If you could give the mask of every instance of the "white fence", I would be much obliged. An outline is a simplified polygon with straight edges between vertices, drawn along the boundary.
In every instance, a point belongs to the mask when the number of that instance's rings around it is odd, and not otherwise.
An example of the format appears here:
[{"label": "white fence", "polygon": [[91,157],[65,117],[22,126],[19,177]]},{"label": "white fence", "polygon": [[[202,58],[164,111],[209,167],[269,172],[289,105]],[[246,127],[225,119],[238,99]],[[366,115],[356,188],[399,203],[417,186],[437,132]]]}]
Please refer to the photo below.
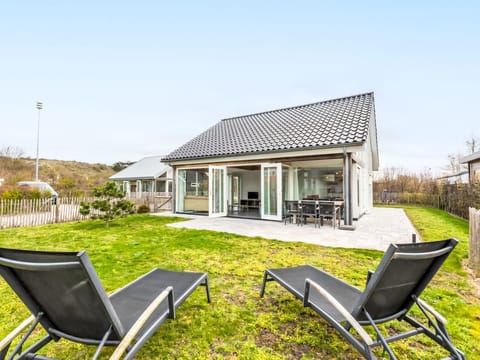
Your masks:
[{"label": "white fence", "polygon": [[91,202],[93,198],[58,198],[56,204],[52,204],[51,199],[32,199],[10,200],[0,200],[0,229],[6,228],[32,226],[56,223],[82,220],[87,218],[79,213],[81,201]]},{"label": "white fence", "polygon": [[[82,220],[89,217],[80,214],[80,206],[81,202],[92,202],[94,198],[58,198],[56,204],[52,204],[51,199],[32,199],[10,200],[0,200],[0,229],[18,227],[23,227]],[[143,204],[148,205],[153,212],[171,210],[171,195],[162,194],[146,196],[139,199],[132,197],[126,199],[133,202],[138,206]]]}]

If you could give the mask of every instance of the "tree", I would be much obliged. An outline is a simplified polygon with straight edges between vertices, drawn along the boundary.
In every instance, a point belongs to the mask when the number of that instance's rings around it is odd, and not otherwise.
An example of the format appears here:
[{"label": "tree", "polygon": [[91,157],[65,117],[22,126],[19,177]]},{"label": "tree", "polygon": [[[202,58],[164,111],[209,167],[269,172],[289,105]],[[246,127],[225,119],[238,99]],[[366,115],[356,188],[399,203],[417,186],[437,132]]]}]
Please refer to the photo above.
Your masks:
[{"label": "tree", "polygon": [[461,164],[460,159],[464,156],[461,154],[448,154],[448,160],[449,164],[446,168],[449,172],[451,174],[457,174],[463,170],[465,170],[465,165]]},{"label": "tree", "polygon": [[24,150],[19,147],[15,146],[8,145],[10,146],[5,146],[1,148],[0,149],[0,156],[10,158],[14,160],[21,158],[24,154]]},{"label": "tree", "polygon": [[85,216],[90,214],[91,218],[104,220],[107,228],[113,219],[135,213],[135,205],[129,201],[124,199],[125,193],[117,187],[115,183],[110,181],[106,183],[101,187],[94,188],[93,195],[96,199],[92,203],[84,202],[81,203],[80,213]]},{"label": "tree", "polygon": [[468,154],[471,154],[477,151],[480,147],[479,141],[473,134],[470,139],[466,141],[467,150]]},{"label": "tree", "polygon": [[21,158],[24,154],[23,150],[19,147],[8,145],[10,146],[5,146],[0,148],[0,169],[2,169],[2,175],[6,177],[7,174],[13,173],[17,173],[20,164],[19,163]]}]

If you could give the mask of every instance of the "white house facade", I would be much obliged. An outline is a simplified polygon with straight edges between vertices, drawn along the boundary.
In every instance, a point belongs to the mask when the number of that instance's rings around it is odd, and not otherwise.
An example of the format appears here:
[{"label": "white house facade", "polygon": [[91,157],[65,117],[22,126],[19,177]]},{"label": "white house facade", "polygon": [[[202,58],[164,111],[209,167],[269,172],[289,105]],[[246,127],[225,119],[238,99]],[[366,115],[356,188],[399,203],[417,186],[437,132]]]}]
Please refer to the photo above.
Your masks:
[{"label": "white house facade", "polygon": [[221,121],[168,155],[161,159],[173,168],[174,185],[173,194],[175,212],[206,214],[210,216],[228,216],[282,220],[285,200],[313,199],[342,202],[344,223],[349,225],[373,206],[373,172],[378,170],[378,152],[374,97],[373,92],[255,114],[225,119]]}]

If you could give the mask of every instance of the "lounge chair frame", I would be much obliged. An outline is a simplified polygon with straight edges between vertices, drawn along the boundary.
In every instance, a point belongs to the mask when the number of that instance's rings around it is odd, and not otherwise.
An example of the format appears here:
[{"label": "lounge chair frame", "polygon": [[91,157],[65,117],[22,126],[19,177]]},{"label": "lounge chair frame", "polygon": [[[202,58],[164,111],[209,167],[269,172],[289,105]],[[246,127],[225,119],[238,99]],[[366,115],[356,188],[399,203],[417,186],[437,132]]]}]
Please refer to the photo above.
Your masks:
[{"label": "lounge chair frame", "polygon": [[[264,274],[260,295],[264,296],[267,282],[276,281],[282,286],[303,302],[303,306],[311,308],[329,323],[355,348],[367,359],[377,359],[372,351],[376,347],[382,347],[384,352],[388,354],[390,359],[397,359],[389,343],[417,335],[424,334],[450,353],[449,359],[466,360],[465,355],[453,345],[445,325],[447,320],[419,297],[421,293],[433,277],[458,242],[454,238],[442,241],[426,243],[393,245],[389,247],[376,271],[368,273],[366,287],[363,292],[324,272],[310,265],[281,269],[267,269]],[[393,262],[402,260],[410,262],[431,260],[431,264],[415,285],[400,308],[384,316],[377,316],[367,309],[372,305],[370,300],[374,297],[384,276]],[[303,293],[299,287],[300,276],[295,280],[296,284],[286,278],[285,274],[290,270],[310,274],[326,278],[332,289],[332,283],[340,288],[344,288],[344,292],[356,300],[348,304],[342,304],[342,299],[334,295],[321,284],[307,277],[304,278],[304,286]],[[383,335],[377,325],[392,320],[404,321],[411,325],[413,329],[389,336]],[[425,324],[415,319],[407,314],[413,305],[417,306],[423,315]],[[319,294],[329,304],[325,307],[325,302],[310,300],[314,293]],[[375,335],[375,340],[362,328],[366,325],[371,326]],[[352,328],[356,331],[356,336],[351,332]],[[334,308],[333,312],[330,307]]]},{"label": "lounge chair frame", "polygon": [[[105,293],[92,265],[84,251],[77,253],[59,253],[26,251],[10,249],[0,249],[0,254],[4,251],[16,253],[17,259],[0,256],[0,273],[33,314],[23,322],[0,342],[0,360],[25,359],[47,360],[51,359],[36,353],[50,342],[64,338],[71,341],[88,345],[98,346],[92,359],[97,359],[104,346],[117,346],[110,359],[114,360],[119,359],[126,352],[124,359],[131,359],[167,318],[175,318],[175,310],[199,285],[206,288],[207,301],[211,302],[207,273],[183,273],[154,269],[108,296]],[[97,296],[98,304],[104,305],[103,313],[110,324],[101,337],[79,337],[60,330],[50,319],[29,288],[21,282],[16,271],[31,272],[66,272],[74,270],[84,273],[85,277],[79,287],[87,285],[89,291]],[[149,290],[158,294],[141,313],[133,324],[126,329],[122,323],[113,305],[112,301],[119,299],[136,286],[144,286],[147,281],[163,277],[167,278],[170,273],[176,276],[187,274],[193,279],[189,287],[177,297],[174,296],[175,286]],[[24,345],[39,323],[48,334],[23,351]],[[34,255],[39,254],[46,257],[37,261],[22,261],[17,258],[23,252],[28,255]],[[9,350],[14,340],[20,337],[23,332],[24,334],[9,354]],[[55,261],[48,261],[49,256],[56,257]],[[166,311],[159,309],[167,303]],[[61,262],[62,254],[68,259]]]}]

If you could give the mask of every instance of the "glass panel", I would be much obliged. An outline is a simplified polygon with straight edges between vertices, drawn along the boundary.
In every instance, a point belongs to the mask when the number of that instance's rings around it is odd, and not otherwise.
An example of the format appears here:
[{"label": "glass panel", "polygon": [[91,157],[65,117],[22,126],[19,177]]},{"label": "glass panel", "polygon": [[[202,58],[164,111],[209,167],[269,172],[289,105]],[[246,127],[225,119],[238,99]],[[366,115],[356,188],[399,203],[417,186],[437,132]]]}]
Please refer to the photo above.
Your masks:
[{"label": "glass panel", "polygon": [[276,216],[277,214],[277,168],[271,167],[265,167],[264,170],[264,190],[263,197],[264,215],[271,215]]},{"label": "glass panel", "polygon": [[185,211],[184,210],[184,199],[186,192],[186,170],[178,170],[177,181],[177,196],[176,207],[177,207],[176,211],[181,212]]},{"label": "glass panel", "polygon": [[297,168],[293,170],[293,187],[292,185],[293,190],[293,194],[291,194],[291,196],[290,200],[298,200],[300,199],[299,190],[299,181],[298,170]]},{"label": "glass panel", "polygon": [[178,170],[177,193],[177,212],[196,212],[201,213],[208,212],[208,171],[205,169],[194,169],[190,170]]},{"label": "glass panel", "polygon": [[240,195],[240,184],[239,186],[240,181],[239,176],[233,176],[232,179],[232,202],[234,205],[238,205],[239,203]]},{"label": "glass panel", "polygon": [[289,169],[283,166],[282,171],[282,197],[281,201],[282,207],[282,217],[284,214],[285,210],[283,206],[285,200],[290,199],[289,186]]},{"label": "glass panel", "polygon": [[152,192],[153,185],[153,181],[151,180],[143,180],[142,183],[142,192]]},{"label": "glass panel", "polygon": [[224,169],[213,168],[213,173],[213,213],[222,213],[224,210]]},{"label": "glass panel", "polygon": [[296,177],[298,188],[298,199],[323,199],[328,200],[343,199],[343,169],[302,168],[298,168]]},{"label": "glass panel", "polygon": [[[166,181],[160,180],[159,179],[156,183],[156,188],[157,192],[165,192],[166,190],[166,185],[165,187]],[[182,169],[181,171],[183,171]]]}]

